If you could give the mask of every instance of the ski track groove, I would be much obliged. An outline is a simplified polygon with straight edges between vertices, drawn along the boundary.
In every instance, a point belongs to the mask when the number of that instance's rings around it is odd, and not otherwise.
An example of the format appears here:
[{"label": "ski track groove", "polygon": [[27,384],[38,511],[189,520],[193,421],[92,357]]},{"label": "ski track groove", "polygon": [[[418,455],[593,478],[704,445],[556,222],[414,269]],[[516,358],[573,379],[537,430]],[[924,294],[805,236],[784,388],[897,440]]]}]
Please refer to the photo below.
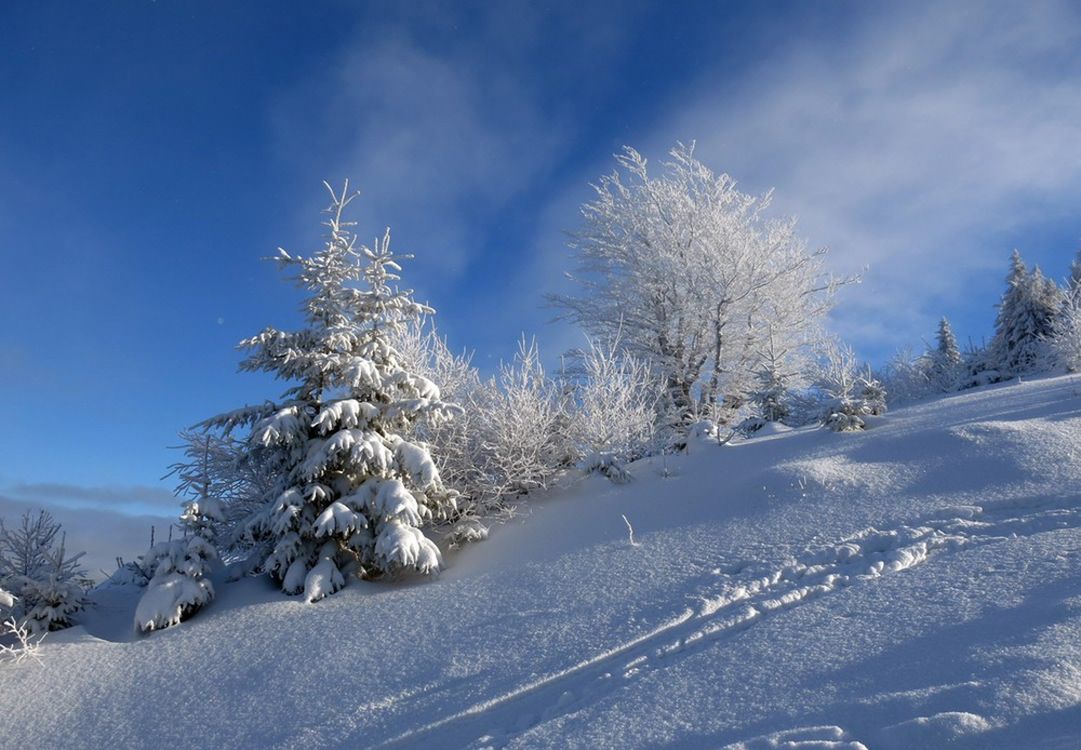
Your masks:
[{"label": "ski track groove", "polygon": [[[850,586],[916,567],[939,553],[950,553],[1047,531],[1081,526],[1081,508],[1034,504],[993,508],[970,506],[946,510],[934,517],[886,530],[868,528],[833,544],[808,547],[796,558],[788,558],[778,568],[754,561],[742,561],[714,571],[724,580],[718,590],[696,596],[698,604],[637,637],[578,663],[380,743],[377,747],[407,746],[459,725],[452,738],[464,737],[461,746],[472,748],[499,748],[534,726],[591,705],[646,672],[665,668],[724,637],[734,636],[766,618]],[[440,734],[441,742],[452,737]]]}]

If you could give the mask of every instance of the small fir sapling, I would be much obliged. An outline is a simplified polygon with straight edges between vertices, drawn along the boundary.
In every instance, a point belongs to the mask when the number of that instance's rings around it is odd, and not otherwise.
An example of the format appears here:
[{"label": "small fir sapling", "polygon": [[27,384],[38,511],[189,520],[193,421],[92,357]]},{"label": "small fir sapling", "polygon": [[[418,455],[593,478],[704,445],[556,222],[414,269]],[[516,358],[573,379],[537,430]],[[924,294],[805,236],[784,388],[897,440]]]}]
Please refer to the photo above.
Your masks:
[{"label": "small fir sapling", "polygon": [[785,364],[789,351],[779,347],[771,323],[766,348],[759,353],[759,363],[755,371],[756,386],[750,393],[749,399],[754,412],[737,426],[739,432],[746,434],[754,433],[768,423],[782,423],[790,416],[791,410],[789,383],[799,375],[797,370],[785,370]]},{"label": "small fir sapling", "polygon": [[818,386],[826,395],[823,413],[823,423],[831,430],[840,432],[864,429],[866,425],[865,416],[884,413],[886,409],[885,388],[871,374],[869,369],[862,373],[858,372],[854,353],[848,346],[831,340],[823,348],[818,381]]}]

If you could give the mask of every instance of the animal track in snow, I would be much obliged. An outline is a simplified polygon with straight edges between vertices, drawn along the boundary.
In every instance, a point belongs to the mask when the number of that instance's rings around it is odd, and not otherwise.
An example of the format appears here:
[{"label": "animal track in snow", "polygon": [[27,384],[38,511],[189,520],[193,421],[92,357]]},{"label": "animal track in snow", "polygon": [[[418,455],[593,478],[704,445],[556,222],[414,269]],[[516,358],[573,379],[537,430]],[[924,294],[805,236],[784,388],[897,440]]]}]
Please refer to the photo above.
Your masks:
[{"label": "animal track in snow", "polygon": [[916,567],[937,555],[1052,530],[1081,526],[1081,507],[1060,507],[1036,503],[1029,507],[984,508],[973,506],[949,509],[927,519],[889,529],[868,528],[832,544],[811,546],[777,566],[749,560],[715,569],[715,574],[725,580],[696,594],[696,604],[641,635],[580,662],[385,742],[383,747],[416,742],[427,736],[474,738],[461,743],[472,747],[502,747],[517,735],[537,725],[592,705],[630,680],[664,667],[723,638],[734,636],[766,618],[844,588]]}]

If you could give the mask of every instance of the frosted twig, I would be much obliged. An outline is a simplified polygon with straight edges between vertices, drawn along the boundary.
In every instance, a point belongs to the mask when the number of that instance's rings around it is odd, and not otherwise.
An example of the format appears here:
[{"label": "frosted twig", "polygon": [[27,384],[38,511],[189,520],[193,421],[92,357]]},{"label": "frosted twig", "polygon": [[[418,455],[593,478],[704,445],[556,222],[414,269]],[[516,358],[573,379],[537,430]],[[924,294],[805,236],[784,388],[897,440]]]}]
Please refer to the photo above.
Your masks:
[{"label": "frosted twig", "polygon": [[640,544],[634,540],[634,531],[632,526],[625,514],[621,514],[624,521],[627,526],[630,546],[635,547],[641,546]]},{"label": "frosted twig", "polygon": [[32,658],[40,664],[43,664],[39,654],[40,643],[45,636],[41,636],[35,640],[26,626],[20,624],[13,618],[9,618],[3,625],[0,633],[7,633],[13,635],[17,641],[12,645],[6,645],[0,644],[0,661],[9,660],[16,664],[28,658]]}]

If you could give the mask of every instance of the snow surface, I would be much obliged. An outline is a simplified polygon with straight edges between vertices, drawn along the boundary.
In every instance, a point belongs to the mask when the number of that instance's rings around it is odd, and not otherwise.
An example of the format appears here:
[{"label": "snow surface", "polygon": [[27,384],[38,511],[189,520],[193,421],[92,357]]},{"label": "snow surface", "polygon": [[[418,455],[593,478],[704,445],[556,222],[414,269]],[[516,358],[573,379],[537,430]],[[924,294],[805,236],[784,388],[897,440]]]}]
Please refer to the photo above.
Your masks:
[{"label": "snow surface", "polygon": [[784,748],[1081,748],[1081,380],[1064,377],[999,386],[914,405],[870,421],[870,430],[849,435],[805,428],[728,444],[695,443],[689,455],[642,461],[629,467],[636,480],[620,486],[591,475],[532,503],[532,512],[492,532],[490,540],[446,555],[447,570],[433,580],[357,584],[313,605],[283,595],[262,579],[215,583],[220,598],[178,628],[137,638],[130,625],[140,589],[123,585],[99,589],[82,625],[50,636],[41,649],[42,664],[0,665],[0,747],[95,747]]}]

